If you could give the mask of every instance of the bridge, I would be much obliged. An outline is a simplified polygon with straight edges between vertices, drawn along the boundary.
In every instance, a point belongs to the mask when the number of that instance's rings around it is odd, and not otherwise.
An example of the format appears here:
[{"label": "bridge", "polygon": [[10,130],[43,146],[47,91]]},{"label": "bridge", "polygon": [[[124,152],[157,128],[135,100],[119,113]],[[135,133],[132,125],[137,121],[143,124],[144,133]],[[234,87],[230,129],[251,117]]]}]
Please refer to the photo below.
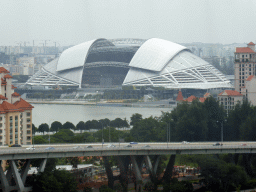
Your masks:
[{"label": "bridge", "polygon": [[[132,168],[135,175],[137,184],[136,191],[138,191],[141,186],[141,172],[143,164],[145,164],[150,174],[150,178],[154,180],[156,176],[157,170],[161,155],[171,155],[164,174],[163,180],[169,181],[172,175],[172,170],[175,160],[176,154],[230,154],[233,159],[232,154],[251,154],[256,153],[256,142],[223,142],[223,145],[217,145],[213,142],[199,142],[189,143],[185,142],[183,143],[118,143],[104,144],[100,143],[88,144],[63,144],[41,145],[34,145],[35,149],[32,149],[33,145],[18,147],[0,147],[0,161],[9,160],[10,165],[6,173],[0,165],[0,173],[1,187],[4,192],[15,190],[22,191],[31,191],[31,187],[25,187],[25,183],[30,165],[32,159],[41,159],[41,163],[38,172],[43,172],[48,158],[76,157],[85,156],[102,156],[103,158],[110,187],[114,186],[114,180],[119,179],[124,186],[127,186],[127,171],[130,163],[132,164]],[[120,173],[119,177],[114,177],[109,162],[109,156],[114,156],[118,163],[120,169]],[[21,171],[19,172],[15,162],[20,159],[27,160]],[[15,180],[15,185],[12,185],[11,178]],[[55,149],[46,149],[50,146]]]}]

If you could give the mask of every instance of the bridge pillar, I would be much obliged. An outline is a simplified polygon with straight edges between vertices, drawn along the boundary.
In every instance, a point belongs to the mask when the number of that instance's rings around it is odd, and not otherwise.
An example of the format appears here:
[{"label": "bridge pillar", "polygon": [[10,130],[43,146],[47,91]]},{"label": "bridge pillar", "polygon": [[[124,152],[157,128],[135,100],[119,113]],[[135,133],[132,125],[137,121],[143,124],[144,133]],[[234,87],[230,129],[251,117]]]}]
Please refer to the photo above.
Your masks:
[{"label": "bridge pillar", "polygon": [[104,156],[103,155],[104,166],[105,166],[108,179],[108,187],[112,189],[114,189],[114,181],[113,172],[111,168],[111,165],[109,163],[109,158]]},{"label": "bridge pillar", "polygon": [[172,172],[175,161],[176,155],[171,155],[171,156],[168,163],[164,174],[162,180],[163,178],[163,181],[167,184],[171,183],[170,182],[170,180],[172,176]]},{"label": "bridge pillar", "polygon": [[136,184],[135,188],[136,192],[138,192],[140,188],[141,190],[142,188],[142,179],[141,172],[140,170],[136,159],[135,156],[131,156],[132,166],[134,174],[135,172],[136,180]]},{"label": "bridge pillar", "polygon": [[42,160],[39,167],[38,172],[39,173],[40,172],[44,172],[45,167],[46,165],[47,159],[45,158],[46,159],[42,159]]},{"label": "bridge pillar", "polygon": [[[1,164],[0,166],[0,175],[1,185],[2,191],[6,191],[6,192],[10,191],[10,186],[6,176],[4,173],[2,166]],[[2,160],[1,163],[2,165]]]},{"label": "bridge pillar", "polygon": [[149,174],[150,172],[150,177],[152,182],[155,182],[157,178],[156,177],[157,170],[160,159],[160,155],[156,155],[154,158],[154,162],[153,166],[149,156],[144,156],[145,161],[148,168]]},{"label": "bridge pillar", "polygon": [[251,164],[251,160],[252,154],[242,154],[243,160],[243,165],[245,169],[245,170],[249,176],[254,177],[255,175],[252,169]]},{"label": "bridge pillar", "polygon": [[25,164],[22,169],[21,172],[21,178],[23,183],[25,184],[25,183],[30,166],[31,160],[32,159],[27,159],[29,160],[26,160]]},{"label": "bridge pillar", "polygon": [[128,156],[118,156],[116,157],[120,170],[119,180],[122,186],[123,190],[123,192],[127,192],[128,188],[128,173],[127,175],[129,165],[130,157]]}]

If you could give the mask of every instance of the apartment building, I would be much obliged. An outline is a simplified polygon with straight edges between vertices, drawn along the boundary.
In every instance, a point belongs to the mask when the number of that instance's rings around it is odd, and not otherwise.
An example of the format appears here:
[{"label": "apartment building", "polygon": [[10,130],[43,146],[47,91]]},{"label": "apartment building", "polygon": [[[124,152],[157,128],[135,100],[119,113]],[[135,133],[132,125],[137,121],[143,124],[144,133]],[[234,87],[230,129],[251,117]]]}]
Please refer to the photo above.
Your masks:
[{"label": "apartment building", "polygon": [[11,73],[4,68],[0,66],[0,81],[1,85],[0,94],[0,145],[23,144],[32,144],[32,112],[33,106],[21,98],[19,94],[14,91],[15,88],[12,84],[12,76],[7,73]]},{"label": "apartment building", "polygon": [[219,103],[225,107],[223,108],[227,111],[227,115],[231,109],[232,110],[233,110],[235,105],[240,102],[242,102],[244,96],[240,93],[238,91],[232,90],[225,90],[218,95],[218,101],[221,102]]},{"label": "apartment building", "polygon": [[242,88],[243,86],[244,88],[246,79],[251,75],[255,75],[256,65],[256,58],[255,45],[253,42],[249,42],[251,43],[247,44],[247,47],[237,47],[235,53],[235,61],[234,65],[235,69],[235,90],[240,93],[244,95],[247,93],[243,92],[242,93]]}]

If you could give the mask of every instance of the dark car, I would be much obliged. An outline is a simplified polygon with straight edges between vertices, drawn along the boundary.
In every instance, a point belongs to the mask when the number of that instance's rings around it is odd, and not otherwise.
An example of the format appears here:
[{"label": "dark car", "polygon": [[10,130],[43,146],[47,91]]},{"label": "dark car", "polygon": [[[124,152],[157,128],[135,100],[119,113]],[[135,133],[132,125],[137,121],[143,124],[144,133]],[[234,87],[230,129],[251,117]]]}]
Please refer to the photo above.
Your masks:
[{"label": "dark car", "polygon": [[18,144],[14,144],[9,147],[22,147],[22,146]]},{"label": "dark car", "polygon": [[217,143],[213,144],[213,146],[222,146],[224,144],[220,143]]}]

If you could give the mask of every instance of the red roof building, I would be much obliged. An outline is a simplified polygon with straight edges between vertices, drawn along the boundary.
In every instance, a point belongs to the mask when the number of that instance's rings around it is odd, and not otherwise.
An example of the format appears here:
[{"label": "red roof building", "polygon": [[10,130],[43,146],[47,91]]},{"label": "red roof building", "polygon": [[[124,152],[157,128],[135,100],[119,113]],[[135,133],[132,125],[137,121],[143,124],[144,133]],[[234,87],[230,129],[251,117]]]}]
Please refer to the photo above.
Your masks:
[{"label": "red roof building", "polygon": [[180,92],[179,90],[178,95],[176,99],[176,101],[183,101],[183,96],[181,90]]},{"label": "red roof building", "polygon": [[219,101],[221,105],[223,105],[225,110],[228,114],[230,110],[233,110],[235,105],[242,102],[244,96],[240,93],[238,91],[232,90],[225,90],[219,94],[218,97],[218,101]]},{"label": "red roof building", "polygon": [[0,97],[0,123],[3,127],[0,127],[0,145],[25,144],[32,144],[32,112],[33,106],[24,100],[20,98],[20,94],[19,94],[13,90],[17,87],[12,86],[12,76],[8,74],[10,72],[1,66],[0,69],[1,92]]},{"label": "red roof building", "polygon": [[186,99],[185,100],[185,101],[189,102],[193,102],[192,101],[197,99],[198,98],[193,95],[192,95]]},{"label": "red roof building", "polygon": [[255,44],[252,42],[251,42],[247,44],[247,47],[237,47],[235,51],[235,61],[234,65],[235,73],[234,72],[235,78],[235,90],[244,95],[246,95],[246,93],[243,88],[245,85],[246,79],[247,79],[252,75],[256,75],[254,74],[255,68],[254,70],[256,63],[256,59]]}]

